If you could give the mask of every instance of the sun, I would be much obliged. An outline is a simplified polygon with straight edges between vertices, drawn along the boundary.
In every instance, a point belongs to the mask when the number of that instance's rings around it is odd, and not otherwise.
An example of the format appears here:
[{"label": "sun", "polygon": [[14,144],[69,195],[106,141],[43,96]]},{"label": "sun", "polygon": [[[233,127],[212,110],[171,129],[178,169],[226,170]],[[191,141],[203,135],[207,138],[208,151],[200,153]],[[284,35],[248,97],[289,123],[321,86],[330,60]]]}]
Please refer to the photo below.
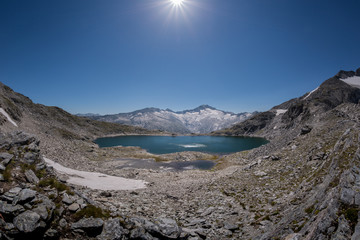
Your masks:
[{"label": "sun", "polygon": [[184,0],[170,0],[171,3],[175,6],[181,6],[183,4]]}]

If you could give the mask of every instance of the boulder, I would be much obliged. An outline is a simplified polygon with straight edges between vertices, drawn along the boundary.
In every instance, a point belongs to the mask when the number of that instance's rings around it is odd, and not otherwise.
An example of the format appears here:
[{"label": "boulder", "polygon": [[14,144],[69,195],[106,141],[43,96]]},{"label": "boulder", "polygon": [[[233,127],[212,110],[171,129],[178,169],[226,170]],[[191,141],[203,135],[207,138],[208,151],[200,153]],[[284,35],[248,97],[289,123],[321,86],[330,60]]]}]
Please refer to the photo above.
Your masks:
[{"label": "boulder", "polygon": [[302,128],[301,129],[300,135],[305,135],[311,132],[312,128],[309,127],[309,126],[305,126]]},{"label": "boulder", "polygon": [[350,205],[354,203],[355,191],[353,189],[347,188],[342,188],[341,191],[340,197],[340,201],[345,204]]},{"label": "boulder", "polygon": [[5,216],[8,216],[12,218],[25,211],[24,207],[20,205],[15,205],[9,204],[3,201],[0,201],[0,213]]},{"label": "boulder", "polygon": [[1,164],[4,164],[2,165],[7,166],[10,162],[12,159],[14,155],[4,152],[5,153],[0,153],[0,158]]},{"label": "boulder", "polygon": [[126,233],[123,227],[121,227],[120,222],[118,218],[113,218],[115,219],[110,219],[105,222],[104,225],[102,233],[98,237],[99,240],[121,240]]},{"label": "boulder", "polygon": [[13,203],[14,204],[20,203],[23,204],[28,202],[34,199],[36,195],[37,192],[33,190],[29,189],[22,189],[18,196],[14,198]]},{"label": "boulder", "polygon": [[88,236],[94,237],[100,234],[104,223],[102,219],[98,218],[94,218],[90,217],[92,218],[84,218],[76,222],[71,225],[71,229],[76,231],[77,230],[81,230],[85,232]]},{"label": "boulder", "polygon": [[68,207],[68,209],[69,211],[74,212],[78,211],[80,209],[80,205],[78,203],[74,203],[72,204]]},{"label": "boulder", "polygon": [[42,227],[40,215],[35,212],[28,210],[15,217],[14,221],[13,221],[18,230],[25,233],[29,233],[33,232],[39,228]]},{"label": "boulder", "polygon": [[1,198],[9,202],[12,202],[17,195],[19,194],[22,189],[23,188],[17,187],[11,189],[10,190],[2,195]]},{"label": "boulder", "polygon": [[177,224],[175,220],[167,218],[159,218],[156,222],[157,226],[158,225],[161,236],[162,237],[168,238],[171,239],[178,239],[182,231],[180,227]]},{"label": "boulder", "polygon": [[25,177],[28,182],[32,183],[37,184],[39,183],[39,179],[32,170],[28,170],[26,171],[25,172]]}]

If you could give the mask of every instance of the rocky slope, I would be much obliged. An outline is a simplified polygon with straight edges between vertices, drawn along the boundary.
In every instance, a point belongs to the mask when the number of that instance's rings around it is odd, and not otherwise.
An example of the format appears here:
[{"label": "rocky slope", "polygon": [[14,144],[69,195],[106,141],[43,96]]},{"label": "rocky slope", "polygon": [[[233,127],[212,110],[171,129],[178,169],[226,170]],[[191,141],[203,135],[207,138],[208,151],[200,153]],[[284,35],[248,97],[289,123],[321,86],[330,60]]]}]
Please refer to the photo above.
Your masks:
[{"label": "rocky slope", "polygon": [[128,113],[121,113],[112,115],[96,116],[88,116],[88,118],[109,122],[119,123],[141,127],[152,130],[158,129],[169,132],[180,133],[207,133],[225,128],[242,121],[253,115],[253,113],[242,113],[236,114],[219,110],[207,105],[203,105],[199,107],[191,110],[176,112],[169,109],[164,110],[156,108],[148,108]]}]

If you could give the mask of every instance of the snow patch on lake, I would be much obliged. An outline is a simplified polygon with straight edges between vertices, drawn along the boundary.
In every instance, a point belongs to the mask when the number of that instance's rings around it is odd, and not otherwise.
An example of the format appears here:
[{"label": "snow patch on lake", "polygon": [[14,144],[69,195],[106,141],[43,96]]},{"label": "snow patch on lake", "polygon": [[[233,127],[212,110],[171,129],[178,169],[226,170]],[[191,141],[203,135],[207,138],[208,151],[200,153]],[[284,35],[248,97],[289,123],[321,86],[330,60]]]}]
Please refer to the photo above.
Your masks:
[{"label": "snow patch on lake", "polygon": [[45,162],[50,166],[60,173],[65,174],[69,176],[67,182],[76,185],[84,186],[92,189],[107,190],[134,190],[139,189],[146,188],[146,181],[140,180],[128,179],[95,172],[80,171],[65,167],[47,158],[44,158]]},{"label": "snow patch on lake", "polygon": [[15,126],[18,127],[18,126],[11,118],[6,111],[2,108],[0,108],[0,113],[2,113],[7,119],[7,120]]},{"label": "snow patch on lake", "polygon": [[202,144],[179,144],[179,146],[186,148],[193,148],[208,147],[206,145]]}]

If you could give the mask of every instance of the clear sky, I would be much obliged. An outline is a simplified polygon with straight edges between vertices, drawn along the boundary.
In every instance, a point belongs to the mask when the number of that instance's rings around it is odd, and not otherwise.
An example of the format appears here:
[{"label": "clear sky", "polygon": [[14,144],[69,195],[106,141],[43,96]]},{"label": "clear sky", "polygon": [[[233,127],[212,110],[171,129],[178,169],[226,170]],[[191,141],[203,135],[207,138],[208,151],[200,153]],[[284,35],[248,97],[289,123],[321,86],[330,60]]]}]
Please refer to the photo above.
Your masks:
[{"label": "clear sky", "polygon": [[202,104],[208,104],[219,109],[236,112],[266,110],[289,99],[300,96],[314,89],[323,81],[337,73],[339,69],[354,70],[360,66],[360,0],[185,0],[180,7],[175,7],[167,0],[0,0],[0,81],[30,98],[37,103],[61,107],[72,113],[112,113],[127,112],[147,107],[169,108],[177,111],[194,108]]}]

